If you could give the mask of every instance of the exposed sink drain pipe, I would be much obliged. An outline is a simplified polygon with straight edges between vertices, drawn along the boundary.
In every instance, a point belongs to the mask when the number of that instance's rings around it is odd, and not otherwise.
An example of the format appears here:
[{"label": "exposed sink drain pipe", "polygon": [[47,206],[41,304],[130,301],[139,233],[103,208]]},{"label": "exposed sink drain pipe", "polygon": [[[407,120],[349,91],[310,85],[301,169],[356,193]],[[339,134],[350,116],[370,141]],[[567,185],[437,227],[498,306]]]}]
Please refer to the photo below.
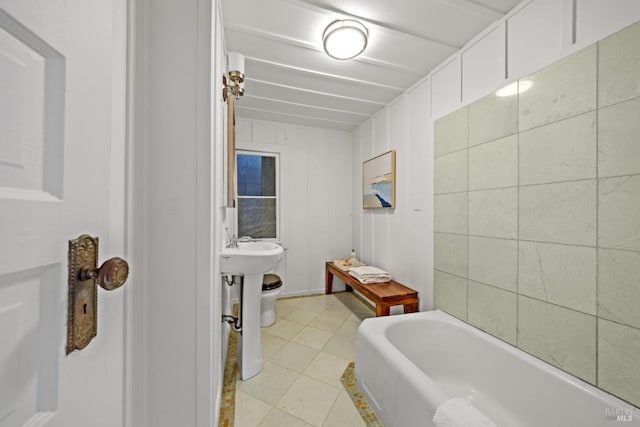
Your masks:
[{"label": "exposed sink drain pipe", "polygon": [[[224,283],[230,287],[234,285],[240,285],[240,295],[238,311],[238,317],[231,315],[222,314],[222,321],[228,323],[233,331],[237,333],[242,333],[242,311],[243,289],[243,276],[223,275]],[[235,281],[237,277],[240,281]]]}]

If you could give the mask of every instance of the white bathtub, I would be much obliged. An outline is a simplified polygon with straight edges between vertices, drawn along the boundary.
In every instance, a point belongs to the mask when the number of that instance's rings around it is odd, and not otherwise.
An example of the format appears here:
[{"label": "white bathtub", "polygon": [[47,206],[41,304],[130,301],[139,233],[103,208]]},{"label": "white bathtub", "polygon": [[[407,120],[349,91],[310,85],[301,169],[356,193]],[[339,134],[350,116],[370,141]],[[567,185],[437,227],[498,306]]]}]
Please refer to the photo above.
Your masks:
[{"label": "white bathtub", "polygon": [[385,427],[433,426],[432,418],[438,406],[454,396],[466,398],[500,427],[535,427],[572,426],[589,427],[640,426],[640,410],[536,358],[468,325],[441,311],[433,311],[405,315],[368,319],[361,324],[357,334],[355,372],[357,385],[365,396]]}]

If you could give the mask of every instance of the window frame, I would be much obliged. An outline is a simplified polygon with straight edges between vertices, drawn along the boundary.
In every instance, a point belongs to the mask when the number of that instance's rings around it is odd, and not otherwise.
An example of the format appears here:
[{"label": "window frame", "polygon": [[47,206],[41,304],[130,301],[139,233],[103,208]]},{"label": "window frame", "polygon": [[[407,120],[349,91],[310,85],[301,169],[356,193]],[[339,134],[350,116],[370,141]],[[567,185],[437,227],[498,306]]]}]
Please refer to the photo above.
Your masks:
[{"label": "window frame", "polygon": [[236,182],[239,182],[238,177],[239,168],[238,165],[238,155],[248,155],[266,157],[273,157],[275,160],[275,196],[240,196],[238,193],[238,185],[236,185],[235,194],[236,200],[238,201],[236,205],[235,226],[239,237],[244,237],[239,235],[239,199],[275,199],[275,216],[276,236],[273,238],[253,238],[262,241],[267,241],[280,242],[280,203],[280,153],[245,149],[237,149],[235,154],[236,156],[236,177],[235,175]]}]

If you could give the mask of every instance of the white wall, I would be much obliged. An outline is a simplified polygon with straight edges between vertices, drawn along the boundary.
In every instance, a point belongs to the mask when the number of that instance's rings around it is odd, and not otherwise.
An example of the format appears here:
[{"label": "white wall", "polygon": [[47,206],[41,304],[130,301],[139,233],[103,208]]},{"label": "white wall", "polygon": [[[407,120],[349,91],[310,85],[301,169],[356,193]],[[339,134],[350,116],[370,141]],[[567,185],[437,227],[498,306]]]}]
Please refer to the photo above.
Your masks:
[{"label": "white wall", "polygon": [[[419,291],[420,295],[420,308],[424,310],[431,307],[431,298],[424,298],[432,293],[432,283],[430,270],[432,266],[432,191],[429,174],[431,169],[432,136],[428,102],[430,89],[427,83],[416,86],[352,133],[352,195],[353,214],[352,221],[354,246],[363,261],[389,271],[394,279]],[[362,209],[362,162],[390,150],[396,150],[396,208],[392,210],[386,209]],[[395,306],[393,312],[399,311]]]},{"label": "white wall", "polygon": [[[219,414],[227,350],[229,326],[225,323],[220,322],[221,314],[225,314],[225,300],[226,294],[223,290],[219,266],[219,249],[225,238],[225,229],[228,225],[229,220],[226,214],[225,201],[225,182],[226,170],[224,166],[226,162],[226,105],[223,101],[221,81],[222,75],[226,72],[227,64],[223,30],[223,20],[220,1],[216,0],[215,5],[214,25],[212,29],[211,42],[212,55],[211,60],[211,84],[214,89],[211,101],[212,107],[211,124],[212,128],[211,143],[213,154],[211,175],[213,190],[212,199],[207,200],[215,207],[211,213],[213,217],[213,262],[212,293],[211,297],[201,301],[205,304],[213,300],[213,306],[211,310],[206,312],[211,314],[211,318],[202,320],[213,324],[213,336],[212,340],[213,352],[211,361],[214,375],[212,384],[215,398],[213,408],[216,420]],[[210,394],[203,387],[207,387],[208,383],[201,383],[198,393],[206,396]],[[209,340],[202,340],[201,345],[210,345]],[[205,350],[200,351],[205,354]]]},{"label": "white wall", "polygon": [[[433,264],[433,121],[551,63],[640,19],[640,2],[633,0],[528,0],[521,3],[502,19],[488,27],[459,51],[437,67],[419,83],[350,134],[352,141],[353,243],[364,261],[388,269],[397,280],[419,291],[421,311],[432,308],[433,280],[431,271]],[[390,149],[397,150],[397,207],[393,210],[362,210],[361,162]]]},{"label": "white wall", "polygon": [[219,79],[211,76],[219,71],[222,29],[211,0],[136,0],[131,3],[131,124],[130,178],[133,186],[130,199],[132,214],[132,272],[136,279],[131,291],[133,329],[130,340],[132,359],[128,374],[133,378],[129,392],[134,414],[126,421],[131,427],[208,426],[216,424],[221,381],[220,304],[220,286],[216,251],[221,213],[214,209],[216,196],[220,193],[220,101]]},{"label": "white wall", "polygon": [[[324,261],[347,257],[351,250],[351,150],[348,133],[339,131],[286,125],[276,123],[236,118],[236,149],[279,153],[280,163],[280,210],[279,227],[280,239],[285,249],[285,259],[277,271],[283,278],[283,296],[305,295],[324,292]],[[341,289],[336,280],[336,289]]]}]

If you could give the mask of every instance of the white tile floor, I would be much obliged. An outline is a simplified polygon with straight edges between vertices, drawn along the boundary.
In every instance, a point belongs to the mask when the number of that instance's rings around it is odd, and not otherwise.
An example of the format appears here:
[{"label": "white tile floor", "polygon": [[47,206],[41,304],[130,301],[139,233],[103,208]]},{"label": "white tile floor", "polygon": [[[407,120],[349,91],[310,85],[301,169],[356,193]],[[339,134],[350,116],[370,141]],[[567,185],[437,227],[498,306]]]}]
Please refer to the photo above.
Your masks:
[{"label": "white tile floor", "polygon": [[246,381],[237,380],[235,407],[235,427],[269,426],[286,427],[322,426],[327,427],[356,427],[365,425],[341,383],[340,378],[349,362],[355,360],[355,338],[357,328],[363,319],[374,316],[374,312],[348,292],[330,295],[325,295],[277,300],[276,307],[278,321],[270,327],[262,329],[262,347],[265,363],[263,371],[257,376]]}]

